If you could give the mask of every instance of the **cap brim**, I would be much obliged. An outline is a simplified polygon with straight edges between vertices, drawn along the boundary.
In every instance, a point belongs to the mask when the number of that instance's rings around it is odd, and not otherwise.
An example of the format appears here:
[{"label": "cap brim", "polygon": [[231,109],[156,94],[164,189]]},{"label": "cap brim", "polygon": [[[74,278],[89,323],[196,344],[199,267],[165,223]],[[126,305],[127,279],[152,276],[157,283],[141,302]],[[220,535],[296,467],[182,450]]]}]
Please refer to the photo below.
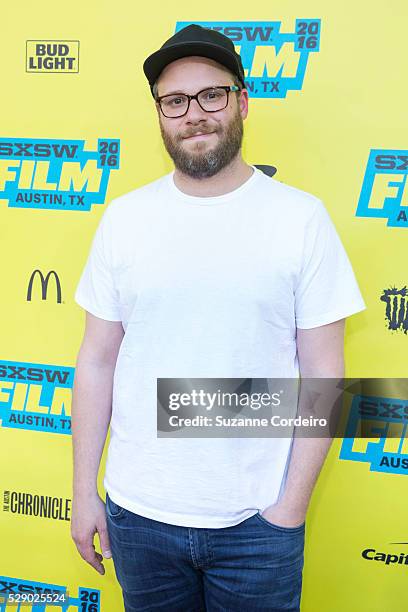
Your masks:
[{"label": "cap brim", "polygon": [[160,49],[149,56],[143,63],[143,70],[148,80],[151,87],[154,83],[164,68],[171,62],[183,57],[196,55],[210,58],[227,67],[235,74],[237,73],[237,61],[233,53],[229,51],[211,43],[201,42],[193,43],[190,42],[186,43],[179,43],[167,48]]}]

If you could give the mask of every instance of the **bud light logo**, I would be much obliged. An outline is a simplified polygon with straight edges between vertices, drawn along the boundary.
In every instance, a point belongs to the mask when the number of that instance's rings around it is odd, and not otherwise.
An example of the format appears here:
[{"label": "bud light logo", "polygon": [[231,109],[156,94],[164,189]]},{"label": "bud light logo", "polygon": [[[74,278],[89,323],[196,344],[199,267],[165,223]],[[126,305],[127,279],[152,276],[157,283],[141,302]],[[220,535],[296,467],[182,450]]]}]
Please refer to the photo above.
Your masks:
[{"label": "bud light logo", "polygon": [[310,54],[318,52],[320,43],[320,19],[296,19],[294,32],[281,32],[282,25],[281,21],[236,21],[220,22],[216,21],[192,22],[176,22],[176,32],[193,23],[218,31],[230,38],[235,46],[236,52],[240,54],[245,74],[245,83],[250,97],[257,98],[286,98],[288,91],[302,89]]},{"label": "bud light logo", "polygon": [[33,73],[79,73],[79,40],[28,40],[26,43],[26,71]]}]

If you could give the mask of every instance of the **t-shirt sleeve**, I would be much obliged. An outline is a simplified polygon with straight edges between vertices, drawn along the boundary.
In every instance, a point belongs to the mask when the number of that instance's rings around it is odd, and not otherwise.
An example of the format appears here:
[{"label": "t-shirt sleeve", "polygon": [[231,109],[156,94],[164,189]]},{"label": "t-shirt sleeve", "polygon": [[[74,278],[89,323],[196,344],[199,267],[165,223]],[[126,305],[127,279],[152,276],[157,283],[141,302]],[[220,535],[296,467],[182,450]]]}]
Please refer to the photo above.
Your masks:
[{"label": "t-shirt sleeve", "polygon": [[296,327],[306,329],[324,325],[346,317],[366,309],[366,305],[362,296],[350,261],[333,223],[323,203],[319,199],[305,230],[302,260],[299,275],[295,289],[295,309]]},{"label": "t-shirt sleeve", "polygon": [[74,299],[79,305],[97,317],[111,321],[121,321],[118,294],[114,284],[112,272],[112,242],[110,238],[111,234],[109,223],[108,207],[104,212],[94,235],[90,250],[84,267],[75,291]]}]

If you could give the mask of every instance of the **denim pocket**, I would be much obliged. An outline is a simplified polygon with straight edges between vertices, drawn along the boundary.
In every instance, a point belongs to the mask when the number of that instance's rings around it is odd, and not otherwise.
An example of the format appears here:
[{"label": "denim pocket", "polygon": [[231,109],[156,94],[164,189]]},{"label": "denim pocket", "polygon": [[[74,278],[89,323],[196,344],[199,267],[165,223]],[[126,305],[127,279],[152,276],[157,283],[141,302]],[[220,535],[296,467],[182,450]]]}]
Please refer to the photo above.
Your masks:
[{"label": "denim pocket", "polygon": [[126,509],[117,504],[109,497],[108,493],[106,493],[106,511],[108,516],[115,519],[121,517],[126,511]]},{"label": "denim pocket", "polygon": [[293,533],[297,534],[298,533],[302,533],[305,529],[305,520],[301,525],[293,527],[289,527],[277,525],[271,522],[262,516],[259,510],[255,516],[259,522],[273,530],[286,533],[288,534]]}]

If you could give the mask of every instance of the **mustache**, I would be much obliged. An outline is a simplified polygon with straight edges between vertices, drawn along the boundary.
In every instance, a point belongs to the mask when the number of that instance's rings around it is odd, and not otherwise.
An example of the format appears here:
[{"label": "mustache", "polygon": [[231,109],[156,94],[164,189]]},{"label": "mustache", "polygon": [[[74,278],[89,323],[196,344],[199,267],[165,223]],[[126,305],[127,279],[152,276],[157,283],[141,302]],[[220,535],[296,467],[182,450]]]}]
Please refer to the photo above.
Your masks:
[{"label": "mustache", "polygon": [[207,134],[219,131],[216,129],[212,129],[200,128],[202,129],[191,130],[180,136],[180,139],[182,139],[197,135],[198,134]]}]

